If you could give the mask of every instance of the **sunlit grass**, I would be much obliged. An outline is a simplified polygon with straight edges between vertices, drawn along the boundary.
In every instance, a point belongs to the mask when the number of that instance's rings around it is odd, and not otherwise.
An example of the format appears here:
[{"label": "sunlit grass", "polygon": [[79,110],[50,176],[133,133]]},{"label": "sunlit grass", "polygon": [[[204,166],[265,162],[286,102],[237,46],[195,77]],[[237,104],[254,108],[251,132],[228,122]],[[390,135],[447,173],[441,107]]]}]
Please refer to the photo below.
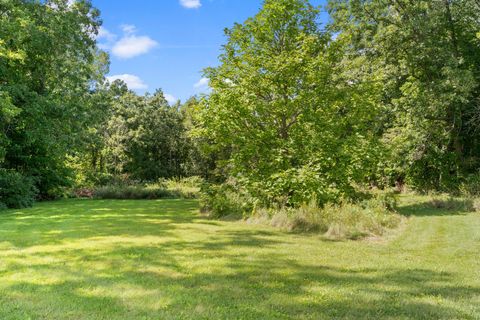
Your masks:
[{"label": "sunlit grass", "polygon": [[103,201],[81,200],[42,203],[32,209],[8,211],[0,215],[0,319],[332,319],[480,319],[480,214],[432,208],[425,197],[404,197],[402,201],[401,213],[410,217],[405,225],[382,241],[327,241],[318,236],[287,233],[271,228],[243,223],[208,220],[199,215],[195,201],[173,200],[147,201]]}]

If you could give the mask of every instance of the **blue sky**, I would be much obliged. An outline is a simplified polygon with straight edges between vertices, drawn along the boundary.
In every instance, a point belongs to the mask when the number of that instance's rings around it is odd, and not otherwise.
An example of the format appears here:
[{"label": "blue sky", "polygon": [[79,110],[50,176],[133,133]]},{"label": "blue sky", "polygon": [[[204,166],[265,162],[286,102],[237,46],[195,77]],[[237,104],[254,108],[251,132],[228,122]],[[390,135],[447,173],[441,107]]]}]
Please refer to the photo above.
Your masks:
[{"label": "blue sky", "polygon": [[[202,78],[202,68],[217,65],[221,47],[226,41],[223,30],[227,27],[231,27],[235,22],[242,22],[256,13],[261,6],[262,0],[92,0],[94,6],[100,9],[103,23],[98,40],[100,47],[111,54],[110,78],[123,78],[131,88],[140,94],[161,88],[171,102],[177,99],[184,101],[193,95],[205,92],[208,88],[208,81]],[[325,0],[311,0],[312,4],[321,5]]]}]

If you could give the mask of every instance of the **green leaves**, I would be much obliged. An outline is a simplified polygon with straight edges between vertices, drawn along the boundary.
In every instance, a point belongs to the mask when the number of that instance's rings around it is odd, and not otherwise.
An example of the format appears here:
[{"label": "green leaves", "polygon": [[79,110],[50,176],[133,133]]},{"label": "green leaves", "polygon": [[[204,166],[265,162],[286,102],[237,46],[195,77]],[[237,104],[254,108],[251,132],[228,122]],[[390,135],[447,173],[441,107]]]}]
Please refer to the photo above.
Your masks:
[{"label": "green leaves", "polygon": [[280,201],[294,206],[315,199],[323,203],[351,193],[351,185],[363,177],[360,173],[370,161],[361,161],[362,157],[355,153],[360,149],[353,146],[369,145],[368,140],[372,138],[368,122],[375,118],[377,108],[368,97],[376,91],[375,86],[355,81],[347,71],[349,63],[343,40],[335,40],[329,32],[321,29],[318,20],[319,10],[303,0],[284,0],[280,1],[265,1],[263,8],[255,17],[227,31],[228,40],[219,67],[205,70],[213,91],[201,112],[202,133],[219,150],[230,150],[226,161],[218,162],[227,176],[234,177],[252,194],[267,205]]},{"label": "green leaves", "polygon": [[23,176],[33,177],[41,197],[51,197],[57,192],[60,186],[67,184],[68,172],[65,167],[66,155],[79,146],[79,139],[88,119],[90,90],[103,76],[102,72],[93,73],[96,66],[95,41],[93,36],[97,31],[100,24],[98,14],[89,1],[77,1],[75,5],[67,6],[66,0],[53,0],[45,2],[16,0],[9,0],[1,2],[0,27],[0,160],[3,167],[19,171]]},{"label": "green leaves", "polygon": [[[480,7],[473,0],[447,1],[399,1],[389,2],[375,1],[331,0],[329,6],[333,20],[332,29],[339,33],[339,37],[349,43],[347,54],[354,60],[363,60],[378,81],[382,82],[382,94],[377,96],[376,103],[382,107],[385,121],[379,133],[384,135],[391,157],[388,161],[396,173],[392,179],[408,180],[415,186],[440,189],[450,188],[457,183],[460,175],[477,170],[479,162],[473,159],[479,157],[477,124],[472,118],[477,109],[480,86],[480,47],[475,35],[479,31]],[[352,65],[354,72],[361,75],[361,66]]]}]

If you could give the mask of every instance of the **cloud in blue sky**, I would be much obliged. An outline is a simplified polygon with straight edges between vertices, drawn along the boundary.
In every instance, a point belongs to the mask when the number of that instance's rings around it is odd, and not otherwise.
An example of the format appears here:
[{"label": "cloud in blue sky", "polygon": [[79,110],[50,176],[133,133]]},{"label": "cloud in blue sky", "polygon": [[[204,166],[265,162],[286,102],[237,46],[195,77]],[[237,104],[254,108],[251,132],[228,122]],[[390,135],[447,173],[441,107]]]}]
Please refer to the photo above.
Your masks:
[{"label": "cloud in blue sky", "polygon": [[118,58],[127,59],[135,57],[147,53],[152,49],[158,45],[158,43],[147,36],[126,35],[116,42],[112,49],[112,53]]},{"label": "cloud in blue sky", "polygon": [[117,38],[117,35],[116,35],[112,33],[104,27],[100,27],[96,36],[97,44],[99,48],[103,50],[109,50]]},{"label": "cloud in blue sky", "polygon": [[137,30],[134,25],[126,24],[120,26],[123,32],[123,35],[119,40],[117,35],[111,32],[105,28],[101,27],[96,38],[97,39],[99,48],[103,50],[109,50],[116,57],[122,59],[129,59],[149,52],[159,44],[157,42],[148,36],[140,36],[136,35]]},{"label": "cloud in blue sky", "polygon": [[129,89],[136,90],[140,90],[147,89],[148,87],[143,81],[141,78],[135,75],[127,74],[123,74],[119,75],[115,75],[107,77],[107,80],[111,83],[115,81],[116,80],[121,80],[126,83]]},{"label": "cloud in blue sky", "polygon": [[197,93],[204,93],[210,91],[209,83],[209,79],[205,77],[204,77],[194,84],[194,88]]},{"label": "cloud in blue sky", "polygon": [[201,7],[201,1],[199,0],[180,0],[180,4],[184,7],[188,9],[196,9]]},{"label": "cloud in blue sky", "polygon": [[176,97],[170,94],[166,93],[164,93],[164,96],[168,103],[172,105],[174,104],[179,100]]}]

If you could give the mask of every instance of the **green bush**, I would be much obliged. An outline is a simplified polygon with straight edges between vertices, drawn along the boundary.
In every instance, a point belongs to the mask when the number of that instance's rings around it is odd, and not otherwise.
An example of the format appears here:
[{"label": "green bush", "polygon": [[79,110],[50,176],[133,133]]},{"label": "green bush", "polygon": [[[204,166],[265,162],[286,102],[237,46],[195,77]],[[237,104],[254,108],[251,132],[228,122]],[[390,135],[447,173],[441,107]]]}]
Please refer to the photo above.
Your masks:
[{"label": "green bush", "polygon": [[373,198],[366,200],[362,201],[362,206],[367,209],[368,208],[382,208],[388,211],[392,211],[392,212],[396,211],[398,199],[396,194],[392,192],[380,192],[382,193],[377,193]]},{"label": "green bush", "polygon": [[478,172],[478,173],[467,176],[460,186],[460,191],[462,195],[470,197],[476,197],[480,196],[480,172]]},{"label": "green bush", "polygon": [[37,190],[34,185],[33,179],[26,177],[19,173],[13,170],[0,169],[0,208],[23,208],[32,206],[35,200],[37,194]]},{"label": "green bush", "polygon": [[231,188],[231,186],[225,184],[219,185],[203,184],[201,188],[200,204],[202,212],[209,213],[211,217],[218,218],[232,216],[240,217],[246,213],[252,211],[253,206],[251,202],[245,197]]}]

